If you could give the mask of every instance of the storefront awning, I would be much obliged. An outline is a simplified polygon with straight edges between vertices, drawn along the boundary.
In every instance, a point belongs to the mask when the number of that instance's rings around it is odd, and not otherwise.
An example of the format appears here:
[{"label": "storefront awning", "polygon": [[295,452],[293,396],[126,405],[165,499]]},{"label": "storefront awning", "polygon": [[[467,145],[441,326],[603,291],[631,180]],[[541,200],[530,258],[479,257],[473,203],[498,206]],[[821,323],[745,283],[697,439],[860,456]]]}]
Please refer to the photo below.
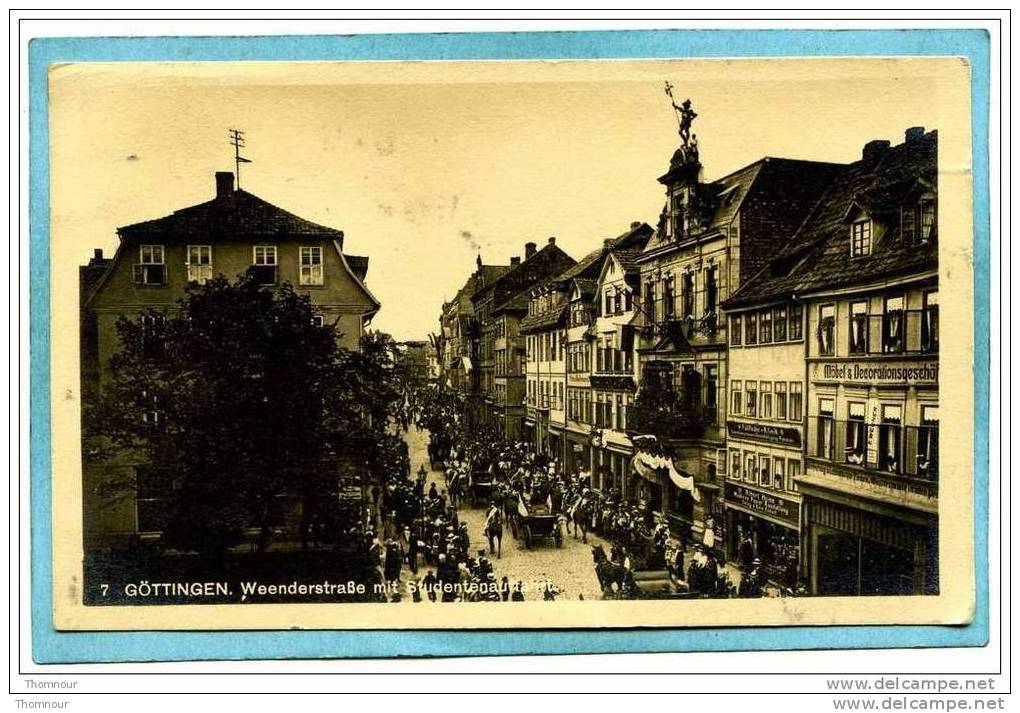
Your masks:
[{"label": "storefront awning", "polygon": [[694,477],[683,475],[674,467],[671,459],[660,455],[654,455],[639,450],[632,459],[632,466],[635,473],[644,478],[653,482],[658,482],[658,475],[665,473],[677,488],[689,491],[696,502],[701,500],[700,494],[694,483]]}]

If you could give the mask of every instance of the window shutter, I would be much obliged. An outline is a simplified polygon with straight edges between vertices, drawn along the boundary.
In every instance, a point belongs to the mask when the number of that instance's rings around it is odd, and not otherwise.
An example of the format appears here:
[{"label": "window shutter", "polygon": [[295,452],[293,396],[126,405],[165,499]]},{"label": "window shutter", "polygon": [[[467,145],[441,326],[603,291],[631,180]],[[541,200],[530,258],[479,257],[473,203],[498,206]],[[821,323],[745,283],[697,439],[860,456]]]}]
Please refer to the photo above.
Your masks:
[{"label": "window shutter", "polygon": [[144,280],[143,265],[139,264],[133,264],[133,274],[132,279],[134,284],[143,284]]}]

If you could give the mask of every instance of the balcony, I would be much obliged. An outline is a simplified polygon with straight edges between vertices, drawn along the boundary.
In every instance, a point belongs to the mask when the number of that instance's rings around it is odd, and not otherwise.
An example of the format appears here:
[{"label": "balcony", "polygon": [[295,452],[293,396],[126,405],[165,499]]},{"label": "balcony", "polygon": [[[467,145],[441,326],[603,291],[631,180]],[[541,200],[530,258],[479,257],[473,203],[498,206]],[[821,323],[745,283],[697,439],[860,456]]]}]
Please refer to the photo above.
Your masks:
[{"label": "balcony", "polygon": [[937,497],[939,476],[938,447],[938,425],[904,426],[896,424],[867,424],[862,421],[833,419],[825,416],[815,416],[808,419],[807,456],[830,468],[832,473],[855,481],[932,498]]}]

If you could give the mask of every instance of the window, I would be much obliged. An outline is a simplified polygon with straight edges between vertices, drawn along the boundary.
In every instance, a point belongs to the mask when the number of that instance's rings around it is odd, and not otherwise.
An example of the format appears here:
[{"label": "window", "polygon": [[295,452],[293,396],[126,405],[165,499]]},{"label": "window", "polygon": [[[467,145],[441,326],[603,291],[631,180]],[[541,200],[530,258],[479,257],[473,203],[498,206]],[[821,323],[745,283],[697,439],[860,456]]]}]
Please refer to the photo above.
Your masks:
[{"label": "window", "polygon": [[901,440],[902,408],[898,405],[882,405],[882,421],[879,428],[879,469],[891,473],[899,473],[901,469]]},{"label": "window", "polygon": [[869,328],[868,305],[866,301],[852,302],[850,306],[849,349],[849,354],[866,354],[868,350],[868,332]]},{"label": "window", "polygon": [[922,243],[925,243],[935,239],[936,235],[936,206],[934,198],[921,198],[919,210],[920,216],[920,233],[919,238]]},{"label": "window", "polygon": [[139,264],[135,265],[133,271],[133,280],[135,284],[150,285],[165,285],[167,281],[166,268],[164,258],[164,245],[141,245],[139,249]]},{"label": "window", "polygon": [[760,384],[760,410],[759,417],[766,419],[772,419],[772,399],[771,382],[763,381]]},{"label": "window", "polygon": [[755,454],[745,451],[744,456],[745,467],[744,474],[745,481],[756,484],[758,481],[758,471],[757,458]]},{"label": "window", "polygon": [[922,351],[930,353],[938,352],[939,342],[939,324],[938,291],[932,291],[924,294],[924,304],[921,329],[921,347]]},{"label": "window", "polygon": [[705,314],[710,314],[716,312],[718,301],[718,286],[717,281],[718,267],[712,266],[707,269],[705,275]]},{"label": "window", "polygon": [[741,465],[740,452],[734,449],[730,451],[730,469],[729,478],[737,480],[741,479]]},{"label": "window", "polygon": [[675,285],[673,277],[669,277],[664,283],[663,310],[664,320],[672,320],[675,315]]},{"label": "window", "polygon": [[212,278],[211,246],[207,245],[187,245],[187,252],[186,260],[187,270],[187,278],[189,282],[195,282],[202,284]]},{"label": "window", "polygon": [[313,326],[320,327],[324,327],[324,316],[320,314],[312,315],[312,322]]},{"label": "window", "polygon": [[616,394],[615,430],[622,432],[626,430],[626,423],[624,402],[622,394]]},{"label": "window", "polygon": [[789,409],[789,420],[798,422],[802,420],[802,410],[803,406],[802,385],[800,382],[790,382]]},{"label": "window", "polygon": [[834,305],[824,305],[820,307],[818,331],[819,347],[819,355],[830,356],[834,354],[835,322],[835,309]]},{"label": "window", "polygon": [[885,311],[883,317],[883,353],[898,353],[904,351],[904,297],[893,297],[885,299]]},{"label": "window", "polygon": [[742,318],[739,316],[733,316],[731,320],[732,327],[730,331],[730,345],[739,346],[742,344]]},{"label": "window", "polygon": [[773,457],[772,469],[773,481],[774,487],[779,490],[787,490],[785,459],[780,457]]},{"label": "window", "polygon": [[749,417],[757,417],[757,382],[753,381],[746,381],[746,415]]},{"label": "window", "polygon": [[605,291],[604,314],[605,316],[613,314],[613,296],[611,290],[607,287]]},{"label": "window", "polygon": [[803,306],[798,304],[790,306],[789,317],[789,340],[796,341],[803,338]]},{"label": "window", "polygon": [[619,314],[623,312],[623,291],[616,287],[614,291],[614,313]]},{"label": "window", "polygon": [[861,220],[854,222],[851,226],[852,239],[851,242],[851,256],[854,257],[868,255],[871,251],[871,242],[872,224],[870,220]]},{"label": "window", "polygon": [[311,247],[300,247],[300,265],[299,284],[307,286],[324,285],[322,258],[322,248],[319,246]]},{"label": "window", "polygon": [[152,429],[158,429],[162,427],[164,423],[163,415],[160,409],[159,398],[155,393],[151,394],[143,388],[140,399],[142,410],[141,419],[143,424]]},{"label": "window", "polygon": [[787,340],[787,306],[775,307],[774,314],[774,342],[783,342]]},{"label": "window", "polygon": [[796,459],[788,459],[787,464],[787,479],[788,489],[796,492],[797,488],[796,478],[799,477],[801,469],[801,462]]},{"label": "window", "polygon": [[759,321],[759,343],[764,344],[772,343],[772,314],[771,310],[765,310],[760,314]]},{"label": "window", "polygon": [[855,465],[863,465],[865,457],[865,403],[851,402],[848,405],[848,416],[846,424],[846,447],[845,458],[846,462]]},{"label": "window", "polygon": [[820,399],[819,406],[817,455],[822,458],[833,460],[833,448],[834,422],[833,418],[834,408],[834,402],[830,399]]},{"label": "window", "polygon": [[165,343],[165,336],[164,329],[166,322],[165,315],[149,312],[142,315],[140,335],[142,352],[147,357],[154,358],[162,354]]},{"label": "window", "polygon": [[775,396],[776,420],[787,420],[787,382],[775,382]]},{"label": "window", "polygon": [[688,272],[683,275],[682,282],[682,294],[683,318],[693,317],[694,313],[694,276],[692,272]]},{"label": "window", "polygon": [[770,457],[767,455],[761,455],[759,458],[759,484],[763,487],[771,487],[772,484],[770,462]]},{"label": "window", "polygon": [[740,415],[742,411],[742,382],[739,380],[731,380],[731,405],[730,409],[733,415]]},{"label": "window", "polygon": [[716,418],[717,412],[718,395],[717,391],[718,387],[718,366],[707,363],[704,368],[704,375],[705,389],[704,404],[709,417],[714,422]]},{"label": "window", "polygon": [[917,473],[919,477],[936,480],[938,472],[938,445],[939,425],[938,406],[927,406],[921,406],[921,414],[919,431],[917,441]]},{"label": "window", "polygon": [[253,264],[251,270],[252,276],[256,283],[262,285],[274,285],[277,281],[277,247],[274,245],[257,245],[253,247]]},{"label": "window", "polygon": [[757,315],[754,313],[747,313],[746,318],[745,343],[748,345],[753,345],[757,344]]},{"label": "window", "polygon": [[652,321],[656,321],[655,286],[654,282],[649,281],[645,284],[644,301],[644,305],[643,310]]}]

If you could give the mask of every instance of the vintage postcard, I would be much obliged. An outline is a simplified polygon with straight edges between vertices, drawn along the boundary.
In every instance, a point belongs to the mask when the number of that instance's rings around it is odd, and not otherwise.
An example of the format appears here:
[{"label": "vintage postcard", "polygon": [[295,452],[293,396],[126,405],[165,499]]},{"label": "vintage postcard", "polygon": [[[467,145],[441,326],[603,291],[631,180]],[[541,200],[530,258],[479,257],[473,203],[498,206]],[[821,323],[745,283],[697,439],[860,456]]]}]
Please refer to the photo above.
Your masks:
[{"label": "vintage postcard", "polygon": [[60,630],[596,628],[968,623],[975,607],[971,70],[964,59],[932,57],[633,61],[69,63],[48,68],[54,624]]}]

